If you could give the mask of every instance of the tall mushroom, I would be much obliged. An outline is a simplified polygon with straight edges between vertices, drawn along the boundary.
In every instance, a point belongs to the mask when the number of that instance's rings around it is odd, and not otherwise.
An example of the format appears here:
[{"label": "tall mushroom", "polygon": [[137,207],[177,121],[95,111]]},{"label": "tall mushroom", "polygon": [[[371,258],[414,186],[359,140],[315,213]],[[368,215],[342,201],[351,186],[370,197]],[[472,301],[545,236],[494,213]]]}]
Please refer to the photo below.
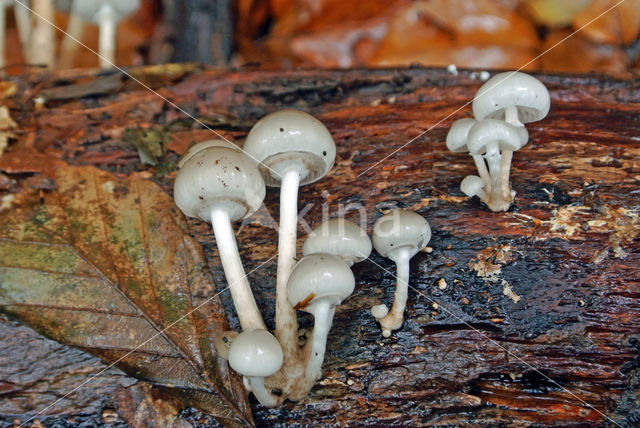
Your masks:
[{"label": "tall mushroom", "polygon": [[305,256],[316,253],[327,253],[332,254],[340,258],[349,266],[366,259],[370,254],[372,249],[372,245],[371,241],[364,230],[354,223],[342,218],[334,218],[322,223],[314,229],[309,234],[303,246],[303,255]]},{"label": "tall mushroom", "polygon": [[228,359],[232,368],[246,379],[245,384],[248,390],[253,392],[260,403],[267,407],[275,407],[281,401],[268,391],[264,383],[264,378],[276,373],[281,367],[283,362],[283,351],[277,339],[268,331],[261,329],[257,329],[244,332],[235,337],[229,348]]},{"label": "tall mushroom", "polygon": [[524,146],[522,128],[518,128],[504,121],[493,119],[484,119],[472,127],[469,133],[467,147],[472,155],[483,155],[488,164],[491,181],[490,190],[484,192],[484,201],[492,211],[507,211],[512,203],[515,193],[510,190],[507,172],[507,186],[509,193],[506,197],[503,191],[502,182],[504,175],[504,163],[502,159],[504,153],[512,153]]},{"label": "tall mushroom", "polygon": [[298,353],[298,337],[296,313],[287,300],[287,281],[295,263],[297,230],[297,198],[299,186],[315,182],[324,176],[332,168],[335,158],[336,150],[334,141],[326,127],[318,120],[309,114],[295,110],[283,110],[267,115],[257,122],[248,135],[243,148],[252,157],[260,163],[259,167],[268,186],[280,186],[280,213],[278,247],[278,263],[276,285],[276,336],[282,345],[285,357],[284,364],[285,368],[294,363]]},{"label": "tall mushroom", "polygon": [[72,13],[78,16],[83,20],[96,23],[99,27],[99,44],[100,66],[103,68],[109,68],[115,66],[116,38],[116,29],[117,23],[138,9],[140,5],[140,0],[74,0],[72,8]]},{"label": "tall mushroom", "polygon": [[292,307],[311,313],[314,317],[314,324],[311,341],[305,352],[305,374],[302,382],[296,385],[289,396],[294,400],[304,398],[320,375],[325,353],[328,334],[335,312],[335,308],[354,291],[355,283],[354,275],[348,265],[342,260],[334,255],[323,253],[316,253],[304,257],[295,266],[289,278],[287,288],[287,297]]},{"label": "tall mushroom", "polygon": [[372,313],[381,325],[384,337],[389,337],[392,331],[400,328],[402,324],[408,295],[409,267],[409,262],[411,258],[427,245],[431,237],[431,230],[427,221],[417,213],[405,210],[395,210],[379,219],[374,226],[373,241],[374,248],[383,256],[389,258],[395,262],[397,267],[397,284],[391,311],[387,312],[386,305],[377,305],[372,308]]},{"label": "tall mushroom", "polygon": [[[475,119],[467,118],[466,118],[455,121],[447,134],[446,143],[448,149],[453,152],[469,152],[467,146],[468,134],[470,130],[477,122]],[[482,178],[484,185],[488,192],[490,192],[491,182],[489,173],[485,162],[481,155],[471,154],[477,167],[480,178]]]},{"label": "tall mushroom", "polygon": [[[546,117],[550,109],[550,95],[546,87],[537,79],[527,74],[520,72],[504,72],[494,76],[485,83],[478,91],[473,101],[473,111],[475,118],[479,121],[487,118],[503,120],[519,129],[521,133],[521,139],[525,142],[520,147],[524,145],[528,139],[528,134],[523,124],[541,120]],[[502,167],[501,188],[504,199],[509,199],[511,195],[511,190],[509,186],[509,175],[513,151],[505,149],[502,154]]]},{"label": "tall mushroom", "polygon": [[239,254],[232,226],[233,222],[249,216],[260,207],[265,195],[265,187],[263,179],[254,162],[239,151],[229,147],[227,142],[219,141],[219,145],[208,142],[188,152],[177,174],[174,185],[174,197],[176,204],[185,215],[211,222],[224,271],[238,316],[243,330],[266,329],[245,274]]}]

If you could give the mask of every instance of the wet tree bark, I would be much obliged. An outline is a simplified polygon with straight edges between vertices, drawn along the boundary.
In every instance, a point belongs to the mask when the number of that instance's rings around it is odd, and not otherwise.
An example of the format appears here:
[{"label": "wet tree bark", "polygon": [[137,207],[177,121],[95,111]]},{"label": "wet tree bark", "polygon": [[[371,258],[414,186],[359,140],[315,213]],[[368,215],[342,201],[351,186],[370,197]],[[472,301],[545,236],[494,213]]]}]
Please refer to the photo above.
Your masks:
[{"label": "wet tree bark", "polygon": [[[157,92],[153,94],[131,78],[97,73],[28,75],[17,78],[18,94],[4,101],[18,125],[13,143],[0,160],[0,184],[32,174],[36,182],[46,168],[38,167],[38,155],[77,164],[91,164],[120,173],[145,170],[170,193],[175,160],[191,143],[213,137],[212,130],[241,141],[257,118],[280,108],[299,108],[316,115],[329,127],[339,147],[335,166],[327,177],[300,190],[300,246],[307,230],[321,222],[324,208],[332,217],[342,214],[371,230],[376,218],[392,206],[416,210],[429,219],[433,232],[429,250],[412,258],[409,300],[403,328],[385,340],[368,309],[378,303],[392,304],[394,263],[374,253],[369,260],[353,266],[358,284],[354,295],[338,308],[329,339],[322,378],[306,401],[268,410],[253,402],[257,425],[351,424],[378,425],[635,426],[640,422],[640,242],[638,238],[640,227],[640,81],[637,75],[613,76],[539,75],[552,94],[552,110],[545,120],[529,125],[530,143],[513,157],[512,186],[518,192],[514,206],[506,213],[491,213],[477,200],[468,200],[459,190],[460,181],[475,170],[470,156],[448,152],[443,141],[453,120],[472,115],[468,103],[482,83],[466,70],[456,76],[430,69],[273,72],[254,70],[210,70],[196,66],[131,70],[136,78]],[[7,424],[67,391],[102,363],[80,352],[53,344],[14,322],[2,318],[0,334],[2,367],[22,367],[22,377],[8,369],[0,369],[0,421]],[[273,329],[275,261],[267,262],[276,252],[278,193],[270,190],[262,210],[238,227],[238,245],[268,325]],[[112,370],[96,384],[79,390],[39,419],[46,425],[92,421],[124,425],[109,394],[130,380]],[[193,220],[192,232],[203,244],[218,287],[224,282],[210,227]],[[55,347],[57,365],[36,373],[30,368],[45,347]],[[34,158],[32,170],[10,166],[21,150]],[[212,422],[197,411],[182,412],[186,422],[201,426]],[[150,165],[146,144],[155,144],[164,152]],[[151,142],[135,137],[140,128],[160,136]],[[33,98],[43,97],[45,107],[34,109]],[[57,382],[48,382],[46,373],[55,371]],[[302,317],[301,326],[312,326],[312,320]],[[229,295],[222,295],[226,308],[231,308]],[[231,310],[227,311],[233,326],[238,324]]]}]

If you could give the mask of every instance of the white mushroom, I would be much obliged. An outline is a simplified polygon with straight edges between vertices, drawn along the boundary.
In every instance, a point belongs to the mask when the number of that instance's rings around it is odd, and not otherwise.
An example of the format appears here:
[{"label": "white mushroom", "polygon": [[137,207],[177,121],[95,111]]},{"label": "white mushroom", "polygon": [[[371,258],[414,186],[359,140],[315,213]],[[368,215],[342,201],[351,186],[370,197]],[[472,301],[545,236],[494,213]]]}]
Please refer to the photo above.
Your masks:
[{"label": "white mushroom", "polygon": [[[467,146],[468,134],[470,130],[477,122],[475,119],[465,118],[454,122],[448,133],[446,140],[446,144],[448,149],[453,152],[469,152]],[[491,182],[489,173],[485,162],[481,155],[476,155],[472,154],[472,155],[480,176],[484,182],[485,187],[489,193],[490,191]]]},{"label": "white mushroom", "polygon": [[484,180],[477,176],[467,176],[462,182],[460,186],[461,191],[469,197],[477,196],[484,201],[486,197]]},{"label": "white mushroom", "polygon": [[383,305],[377,305],[372,308],[372,313],[381,325],[384,337],[389,337],[392,331],[400,328],[403,322],[404,311],[408,295],[409,261],[415,254],[427,245],[431,237],[431,232],[428,222],[421,216],[414,212],[403,210],[396,210],[380,218],[374,226],[373,241],[374,248],[383,256],[389,258],[395,262],[397,267],[397,282],[392,309],[387,314]]},{"label": "white mushroom", "polygon": [[[475,118],[479,121],[487,118],[503,120],[512,125],[519,128],[521,133],[522,147],[528,139],[528,133],[524,128],[524,124],[543,119],[548,114],[550,107],[550,96],[546,87],[537,79],[527,74],[519,72],[504,72],[494,76],[485,83],[479,90],[473,100],[473,110]],[[512,156],[512,151],[505,149],[502,154],[502,169],[501,187],[504,199],[509,199],[511,191],[509,184],[509,174]]]},{"label": "white mushroom", "polygon": [[268,407],[273,407],[279,404],[279,399],[271,394],[265,387],[263,378],[273,375],[281,368],[283,361],[283,351],[277,339],[268,331],[261,329],[256,329],[243,332],[233,339],[228,352],[230,366],[238,373],[246,378],[245,385],[250,392],[251,390],[261,404]]},{"label": "white mushroom", "polygon": [[36,21],[29,39],[30,46],[28,50],[28,56],[27,60],[32,63],[45,65],[50,67],[54,65],[55,59],[55,37],[54,28],[52,24],[55,20],[53,0],[33,0],[31,8]]},{"label": "white mushroom", "polygon": [[286,294],[287,280],[295,263],[297,230],[297,198],[299,186],[319,180],[330,170],[334,163],[336,152],[335,144],[329,132],[321,122],[309,114],[295,110],[283,110],[267,115],[257,122],[248,135],[243,148],[249,156],[260,163],[259,167],[268,186],[280,186],[280,212],[278,250],[278,263],[276,285],[276,333],[285,353],[285,367],[298,351],[298,340],[297,321],[295,311],[289,304]]},{"label": "white mushroom", "polygon": [[202,149],[188,152],[186,161],[182,163],[174,182],[174,196],[176,204],[185,215],[211,222],[223,267],[242,329],[246,330],[266,328],[256,304],[243,268],[231,223],[251,215],[260,207],[265,195],[265,187],[263,179],[254,162],[237,150],[228,147],[223,146],[211,145]]},{"label": "white mushroom", "polygon": [[329,253],[341,258],[348,266],[350,266],[365,259],[370,255],[372,248],[372,243],[365,231],[354,223],[342,218],[334,218],[322,223],[314,229],[309,234],[303,246],[303,256],[316,253]]},{"label": "white mushroom", "polygon": [[293,399],[300,398],[308,392],[320,375],[325,352],[328,334],[335,312],[335,307],[339,304],[354,291],[355,283],[354,275],[348,265],[338,257],[330,254],[322,253],[315,253],[302,258],[295,266],[289,278],[287,289],[287,297],[292,307],[311,313],[314,317],[314,325],[311,342],[308,346],[305,357],[306,363],[304,381],[292,394]]},{"label": "white mushroom", "polygon": [[78,16],[83,20],[96,23],[99,27],[99,43],[100,65],[103,68],[109,68],[115,66],[116,38],[116,27],[118,22],[138,9],[140,5],[140,0],[74,0],[72,8],[72,13]]},{"label": "white mushroom", "polygon": [[522,147],[527,142],[522,140],[523,135],[520,129],[503,121],[494,119],[484,119],[473,126],[469,133],[467,146],[471,154],[483,155],[488,165],[491,178],[490,191],[485,191],[483,200],[492,211],[508,211],[515,193],[510,190],[507,170],[507,185],[510,192],[505,196],[502,188],[503,172],[502,152],[512,153]]}]

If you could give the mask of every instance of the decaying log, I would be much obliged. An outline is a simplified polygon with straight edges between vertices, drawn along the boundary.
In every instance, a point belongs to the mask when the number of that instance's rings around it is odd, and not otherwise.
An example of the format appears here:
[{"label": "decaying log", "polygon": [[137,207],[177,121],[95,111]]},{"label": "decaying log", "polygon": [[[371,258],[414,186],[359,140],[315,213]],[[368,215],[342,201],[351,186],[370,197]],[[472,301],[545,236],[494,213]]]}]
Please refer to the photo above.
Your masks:
[{"label": "decaying log", "polygon": [[[259,425],[333,423],[344,425],[478,425],[637,426],[640,422],[640,218],[640,81],[637,76],[538,75],[551,91],[552,109],[547,119],[529,126],[530,143],[513,157],[512,184],[517,193],[515,204],[508,213],[491,213],[478,200],[469,200],[458,190],[462,178],[475,172],[471,157],[448,152],[443,141],[453,120],[471,115],[469,103],[481,83],[465,70],[456,76],[430,69],[276,72],[171,67],[131,71],[156,94],[126,76],[118,80],[103,73],[28,75],[17,77],[18,94],[4,101],[18,125],[14,140],[0,162],[5,178],[44,170],[36,164],[56,158],[72,164],[91,164],[119,173],[148,169],[153,179],[171,193],[174,161],[190,144],[213,136],[205,126],[241,141],[257,118],[284,107],[300,108],[318,116],[330,129],[339,147],[335,166],[327,177],[300,190],[300,247],[304,239],[305,223],[312,227],[321,222],[324,203],[333,217],[342,209],[348,219],[365,221],[369,232],[380,212],[395,206],[419,211],[430,221],[433,232],[430,249],[412,259],[411,288],[404,327],[385,340],[368,309],[379,302],[390,304],[394,290],[393,263],[374,253],[369,260],[354,266],[357,282],[356,293],[338,308],[328,344],[323,376],[307,400],[268,411],[254,402],[254,418]],[[262,210],[242,224],[237,235],[241,253],[268,325],[273,328],[275,260],[267,262],[276,252],[278,193],[270,190]],[[73,400],[39,418],[45,425],[102,419],[113,406],[108,391],[120,387],[124,379],[112,370]],[[11,406],[0,404],[1,423],[9,423],[50,398],[68,393],[68,385],[52,382],[47,388],[10,385],[0,377],[0,394]],[[6,344],[27,340],[34,356],[53,345],[21,326],[1,320],[2,367],[14,366],[27,357],[22,352],[6,352]],[[225,286],[210,226],[191,220],[192,232],[205,248],[218,290]],[[76,360],[81,354],[87,371],[102,364],[76,350],[59,351],[60,377],[82,381]],[[150,165],[139,162],[141,147],[133,132],[142,129],[155,132],[165,152]],[[25,149],[34,156],[34,171],[11,169],[9,159]],[[209,423],[201,413],[189,410],[182,415],[192,423]],[[70,98],[63,96],[82,82],[93,87]],[[228,294],[222,295],[231,323],[237,326]],[[104,400],[97,405],[89,399],[100,391]],[[33,98],[43,97],[44,107],[34,108]],[[301,324],[309,327],[313,320],[303,317]]]}]

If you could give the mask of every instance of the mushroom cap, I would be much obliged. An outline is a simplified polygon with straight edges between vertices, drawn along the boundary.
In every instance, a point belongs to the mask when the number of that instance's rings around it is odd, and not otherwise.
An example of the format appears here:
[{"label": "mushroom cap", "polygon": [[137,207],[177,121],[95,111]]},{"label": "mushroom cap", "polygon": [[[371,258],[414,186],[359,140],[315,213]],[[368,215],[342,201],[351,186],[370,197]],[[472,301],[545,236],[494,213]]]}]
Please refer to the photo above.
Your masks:
[{"label": "mushroom cap", "polygon": [[505,107],[516,106],[518,111],[519,122],[526,123],[542,120],[548,114],[550,107],[550,96],[546,87],[537,79],[527,74],[519,72],[506,72],[495,75],[479,89],[473,101],[473,114],[478,121],[488,118],[505,120]]},{"label": "mushroom cap", "polygon": [[469,150],[471,154],[484,154],[490,144],[497,143],[501,150],[507,150],[516,151],[522,147],[522,134],[519,128],[501,120],[493,119],[484,119],[473,126],[469,132],[469,136],[467,144]]},{"label": "mushroom cap", "polygon": [[213,146],[199,151],[191,156],[178,171],[174,185],[174,197],[176,204],[186,216],[199,218],[205,221],[211,221],[211,213],[213,209],[222,209],[228,212],[231,221],[235,221],[248,216],[260,208],[265,196],[266,191],[263,179],[254,162],[239,151],[227,147]]},{"label": "mushroom cap", "polygon": [[295,168],[300,171],[300,185],[312,183],[323,177],[332,167],[335,161],[336,149],[334,141],[326,127],[319,120],[304,112],[296,110],[282,110],[263,117],[254,125],[246,139],[243,149],[260,163],[260,169],[268,186],[279,186],[282,177],[287,170]]},{"label": "mushroom cap", "polygon": [[453,152],[469,152],[466,145],[469,131],[477,122],[475,119],[469,118],[464,118],[454,122],[449,131],[446,138],[446,144],[448,149]]},{"label": "mushroom cap", "polygon": [[116,21],[118,21],[139,9],[140,5],[140,0],[74,0],[72,7],[72,12],[79,16],[83,20],[91,22],[96,22],[98,19],[98,14],[102,8],[105,5],[111,8]]},{"label": "mushroom cap", "polygon": [[431,229],[426,219],[417,213],[406,210],[395,210],[388,214],[383,216],[376,221],[372,239],[374,247],[382,256],[387,257],[395,261],[397,253],[399,249],[409,249],[410,258],[427,245],[431,237]]},{"label": "mushroom cap", "polygon": [[201,151],[210,147],[223,147],[230,148],[236,150],[241,150],[238,146],[233,143],[223,139],[212,139],[210,140],[202,141],[190,147],[182,156],[178,162],[177,166],[179,170],[192,156]]},{"label": "mushroom cap", "polygon": [[277,372],[281,367],[283,363],[283,352],[280,344],[276,338],[266,330],[257,329],[243,332],[238,335],[233,341],[229,349],[229,364],[236,372],[244,376],[255,377],[265,377],[270,376]]},{"label": "mushroom cap", "polygon": [[349,265],[359,262],[367,258],[371,252],[372,248],[372,243],[365,231],[354,223],[343,218],[334,218],[322,223],[314,229],[308,236],[303,246],[303,256],[316,253],[325,253],[332,254],[340,258]]},{"label": "mushroom cap", "polygon": [[331,254],[323,253],[315,253],[304,257],[295,265],[289,277],[287,285],[287,297],[292,306],[308,312],[313,312],[314,305],[324,300],[333,305],[339,304],[353,292],[355,287],[355,278],[350,268],[343,260]]},{"label": "mushroom cap", "polygon": [[463,193],[469,197],[478,196],[481,194],[484,188],[484,181],[480,177],[473,175],[465,177],[461,183],[460,188]]}]

